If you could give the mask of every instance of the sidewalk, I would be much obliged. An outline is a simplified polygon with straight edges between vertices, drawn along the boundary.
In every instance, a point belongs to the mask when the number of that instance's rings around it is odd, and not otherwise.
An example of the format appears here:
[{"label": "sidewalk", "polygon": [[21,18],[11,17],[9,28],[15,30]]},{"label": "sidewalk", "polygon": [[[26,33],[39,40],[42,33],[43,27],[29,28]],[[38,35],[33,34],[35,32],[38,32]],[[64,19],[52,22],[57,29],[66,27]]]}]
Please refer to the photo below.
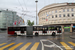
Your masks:
[{"label": "sidewalk", "polygon": [[70,38],[75,39],[75,32],[73,32],[70,36]]},{"label": "sidewalk", "polygon": [[0,33],[6,33],[8,31],[0,31]]}]

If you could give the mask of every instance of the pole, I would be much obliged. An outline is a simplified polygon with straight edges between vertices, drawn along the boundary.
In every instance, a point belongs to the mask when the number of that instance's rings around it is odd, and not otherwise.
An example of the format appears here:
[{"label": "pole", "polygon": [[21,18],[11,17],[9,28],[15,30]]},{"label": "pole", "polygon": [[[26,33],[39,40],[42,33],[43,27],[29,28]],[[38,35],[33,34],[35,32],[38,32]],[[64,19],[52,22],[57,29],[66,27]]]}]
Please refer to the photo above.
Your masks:
[{"label": "pole", "polygon": [[35,1],[36,3],[36,26],[37,24],[37,3],[38,1],[37,0]]}]

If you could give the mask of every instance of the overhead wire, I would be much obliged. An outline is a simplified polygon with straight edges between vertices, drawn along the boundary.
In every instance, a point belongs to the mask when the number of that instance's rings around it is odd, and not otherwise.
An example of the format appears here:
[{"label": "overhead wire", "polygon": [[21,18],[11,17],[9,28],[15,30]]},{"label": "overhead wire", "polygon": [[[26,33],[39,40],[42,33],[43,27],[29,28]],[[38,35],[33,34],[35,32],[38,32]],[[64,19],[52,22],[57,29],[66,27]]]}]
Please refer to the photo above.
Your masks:
[{"label": "overhead wire", "polygon": [[[22,10],[23,13],[19,14],[22,15],[22,16],[24,20],[24,16],[30,17],[31,18],[35,18],[35,16],[30,15],[26,14],[28,12],[32,12],[30,11],[28,11],[25,1],[23,0],[26,10],[27,11],[24,11],[24,7],[23,9],[22,5],[19,0],[18,1],[19,3],[23,11]],[[36,12],[35,10],[34,12]],[[25,14],[24,12],[25,12],[26,12]],[[30,18],[28,18],[28,19],[29,19]]]},{"label": "overhead wire", "polygon": [[[22,11],[27,13],[28,12],[32,12],[32,11],[29,11],[28,11],[25,0],[23,0],[26,10],[27,11]],[[37,11],[33,11],[33,12],[35,12]]]},{"label": "overhead wire", "polygon": [[[29,16],[27,17],[35,18],[35,16],[29,15],[22,13],[20,14],[23,15],[23,20],[24,18],[24,16]],[[24,10],[24,9],[21,4],[19,0],[18,1],[21,7],[24,12],[27,12],[25,11]],[[25,1],[23,0],[23,1],[25,5],[26,6]],[[27,7],[26,8],[26,10],[28,10]],[[26,11],[29,12],[31,11]]]},{"label": "overhead wire", "polygon": [[22,9],[23,10],[24,10],[19,0],[18,1]]},{"label": "overhead wire", "polygon": [[27,11],[27,9],[26,4],[24,0],[23,1],[26,8]]},{"label": "overhead wire", "polygon": [[17,13],[24,16],[32,17],[30,18],[35,18],[35,16],[30,15],[22,13]]},{"label": "overhead wire", "polygon": [[[18,1],[19,3],[23,11],[24,11],[24,10],[19,0]],[[24,21],[24,16],[23,19]]]}]

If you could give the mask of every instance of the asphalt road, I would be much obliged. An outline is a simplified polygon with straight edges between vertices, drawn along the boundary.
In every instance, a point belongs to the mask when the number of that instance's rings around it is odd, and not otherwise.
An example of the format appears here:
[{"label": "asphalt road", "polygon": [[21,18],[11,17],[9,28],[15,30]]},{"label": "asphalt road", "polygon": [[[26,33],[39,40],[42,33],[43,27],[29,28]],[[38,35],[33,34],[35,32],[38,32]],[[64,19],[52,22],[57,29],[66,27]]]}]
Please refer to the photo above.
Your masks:
[{"label": "asphalt road", "polygon": [[75,39],[70,38],[70,36],[73,34],[69,33],[63,33],[62,35],[58,36],[34,36],[30,37],[22,36],[13,36],[9,35],[6,33],[0,33],[0,50],[75,50]]}]

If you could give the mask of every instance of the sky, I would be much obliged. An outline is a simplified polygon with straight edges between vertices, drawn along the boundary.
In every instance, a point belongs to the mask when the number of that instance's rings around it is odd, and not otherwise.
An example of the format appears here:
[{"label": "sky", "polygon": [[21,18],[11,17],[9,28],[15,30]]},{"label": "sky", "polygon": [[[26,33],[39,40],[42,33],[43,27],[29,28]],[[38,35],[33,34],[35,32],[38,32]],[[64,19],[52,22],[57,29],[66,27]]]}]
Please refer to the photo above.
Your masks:
[{"label": "sky", "polygon": [[[35,0],[0,0],[0,9],[2,9],[6,10],[7,9],[12,11],[16,11],[18,15],[24,19],[25,23],[25,26],[27,24],[27,20],[34,21],[35,26],[36,24],[36,5]],[[73,2],[74,4],[75,0],[38,0],[37,7],[37,14],[40,10],[41,9],[45,6],[55,3],[63,3],[68,2],[69,3]]]}]

